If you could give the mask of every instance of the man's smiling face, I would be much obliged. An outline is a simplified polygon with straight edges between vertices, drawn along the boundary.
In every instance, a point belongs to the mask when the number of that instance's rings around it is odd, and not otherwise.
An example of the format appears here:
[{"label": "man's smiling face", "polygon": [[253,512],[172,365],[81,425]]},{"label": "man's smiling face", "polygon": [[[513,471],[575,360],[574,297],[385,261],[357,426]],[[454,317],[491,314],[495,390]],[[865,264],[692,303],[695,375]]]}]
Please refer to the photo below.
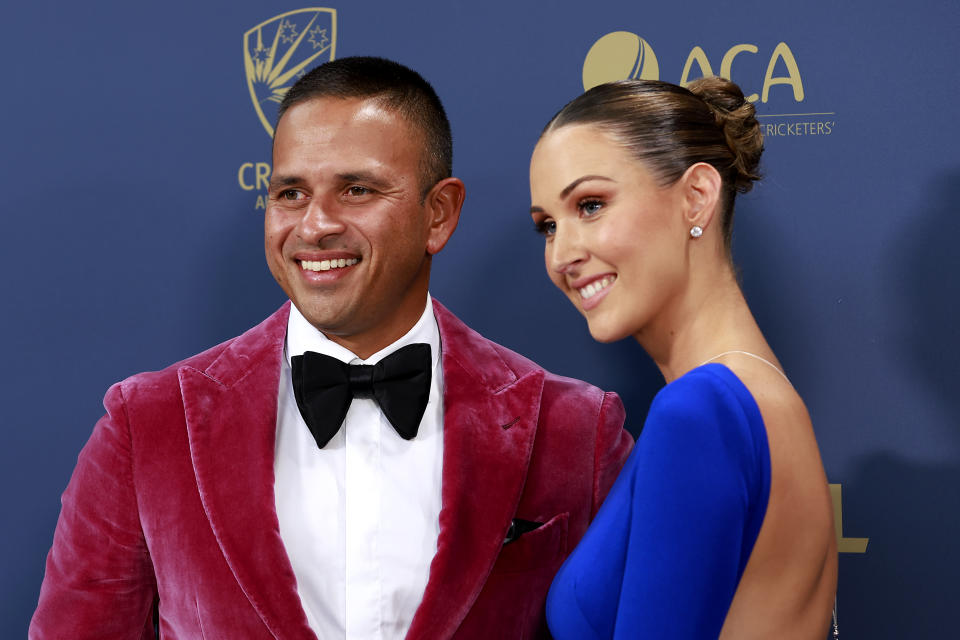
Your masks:
[{"label": "man's smiling face", "polygon": [[422,196],[421,165],[424,135],[398,114],[383,106],[374,98],[336,98],[322,97],[296,104],[283,114],[275,133],[269,203],[265,214],[265,250],[269,268],[284,291],[313,326],[364,358],[402,336],[422,314],[429,285],[431,216]]}]

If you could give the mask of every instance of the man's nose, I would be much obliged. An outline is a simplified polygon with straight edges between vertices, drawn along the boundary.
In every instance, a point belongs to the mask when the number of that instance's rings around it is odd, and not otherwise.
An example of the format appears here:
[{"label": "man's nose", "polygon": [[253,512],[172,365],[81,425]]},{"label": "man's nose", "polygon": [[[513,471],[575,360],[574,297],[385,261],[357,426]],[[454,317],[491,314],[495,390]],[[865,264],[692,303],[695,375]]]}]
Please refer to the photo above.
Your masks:
[{"label": "man's nose", "polygon": [[345,229],[345,225],[334,206],[320,199],[314,199],[307,207],[298,225],[297,233],[302,241],[312,244],[317,244],[326,237],[342,234]]}]

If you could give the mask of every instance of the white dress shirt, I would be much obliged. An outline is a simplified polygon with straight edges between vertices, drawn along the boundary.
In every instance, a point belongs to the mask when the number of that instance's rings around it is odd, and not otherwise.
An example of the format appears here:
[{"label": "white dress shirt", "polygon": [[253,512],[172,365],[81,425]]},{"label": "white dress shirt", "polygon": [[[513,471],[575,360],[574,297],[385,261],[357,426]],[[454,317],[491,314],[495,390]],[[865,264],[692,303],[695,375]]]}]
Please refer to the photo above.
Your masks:
[{"label": "white dress shirt", "polygon": [[[429,294],[424,313],[412,329],[399,340],[365,360],[326,338],[291,304],[279,389],[275,468],[275,495],[280,533],[297,579],[299,594],[310,625],[319,639],[400,639],[405,636],[424,593],[439,531],[443,445],[443,387],[439,334]],[[416,437],[406,442],[396,433],[373,398],[353,398],[341,430],[320,450],[298,411],[291,381],[291,358],[308,350],[328,355],[351,364],[373,364],[400,348],[417,341],[431,346],[433,368],[429,400]]]}]

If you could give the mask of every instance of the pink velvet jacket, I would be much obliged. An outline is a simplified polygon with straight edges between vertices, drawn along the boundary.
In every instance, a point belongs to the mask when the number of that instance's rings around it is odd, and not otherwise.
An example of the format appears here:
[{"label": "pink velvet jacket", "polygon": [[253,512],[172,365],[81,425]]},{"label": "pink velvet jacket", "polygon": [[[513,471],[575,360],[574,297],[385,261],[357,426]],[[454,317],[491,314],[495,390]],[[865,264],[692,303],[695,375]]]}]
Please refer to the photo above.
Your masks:
[{"label": "pink velvet jacket", "polygon": [[[298,596],[295,577],[280,537],[273,490],[274,444],[280,369],[289,303],[259,325],[240,336],[164,370],[136,375],[110,388],[103,402],[107,411],[84,448],[66,492],[29,638],[84,639],[153,638],[152,605],[158,597],[162,639],[314,639]],[[445,384],[444,452],[439,540],[425,592],[407,637],[413,639],[513,639],[547,637],[543,604],[553,575],[586,529],[627,456],[633,440],[622,428],[624,416],[620,400],[585,383],[549,374],[530,361],[477,335],[437,303]],[[513,517],[545,524],[506,545],[504,539]]]}]

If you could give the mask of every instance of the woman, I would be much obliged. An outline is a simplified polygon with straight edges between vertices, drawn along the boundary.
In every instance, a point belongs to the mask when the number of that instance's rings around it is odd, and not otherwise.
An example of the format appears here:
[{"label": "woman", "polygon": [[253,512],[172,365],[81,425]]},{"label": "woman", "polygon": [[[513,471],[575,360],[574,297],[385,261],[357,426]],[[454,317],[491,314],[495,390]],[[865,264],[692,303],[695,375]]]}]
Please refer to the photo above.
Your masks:
[{"label": "woman", "polygon": [[734,83],[711,77],[683,88],[663,82],[625,81],[598,86],[565,106],[547,125],[533,153],[531,165],[532,218],[545,239],[545,261],[551,279],[586,318],[593,338],[605,343],[633,335],[657,364],[667,383],[654,400],[635,449],[591,527],[553,581],[546,609],[550,628],[557,640],[599,638],[824,638],[836,589],[837,555],[828,487],[807,411],[759,329],[738,286],[730,250],[735,194],[751,189],[762,150],[762,135],[752,107]]}]

